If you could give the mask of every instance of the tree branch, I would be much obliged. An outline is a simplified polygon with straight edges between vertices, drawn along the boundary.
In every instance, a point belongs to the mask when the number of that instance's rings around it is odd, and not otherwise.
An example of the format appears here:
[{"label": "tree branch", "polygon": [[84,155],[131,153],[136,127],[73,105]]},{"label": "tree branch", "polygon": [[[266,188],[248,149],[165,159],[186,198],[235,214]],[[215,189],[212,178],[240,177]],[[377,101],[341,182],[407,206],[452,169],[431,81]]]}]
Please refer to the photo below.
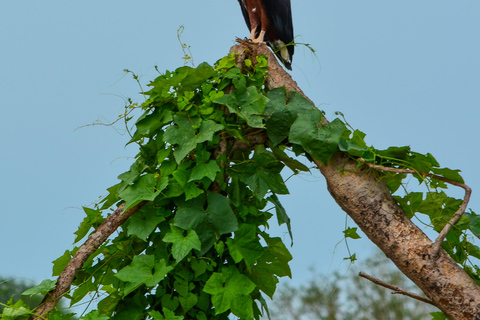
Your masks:
[{"label": "tree branch", "polygon": [[77,273],[86,261],[108,238],[111,234],[131,216],[148,202],[144,201],[129,209],[124,212],[124,204],[122,204],[95,230],[78,250],[57,279],[56,287],[47,294],[35,312],[31,319],[38,320],[48,318],[48,314],[53,310],[63,295],[70,290],[70,287]]},{"label": "tree branch", "polygon": [[[432,302],[452,320],[480,320],[480,288],[472,278],[441,248],[436,254],[432,241],[410,220],[393,199],[389,190],[383,182],[376,179],[374,175],[363,167],[357,168],[358,162],[351,159],[346,154],[339,152],[326,165],[316,160],[314,161],[326,179],[328,190],[339,205],[355,222],[370,239],[395,263],[398,268],[418,286]],[[242,44],[232,47],[231,52],[243,53],[238,59],[250,58],[254,62],[252,55],[264,54],[268,57],[269,65],[268,79],[266,85],[269,89],[285,86],[287,91],[292,90],[303,93],[289,75],[283,70],[270,50],[264,45]]]},{"label": "tree branch", "polygon": [[459,208],[454,214],[448,223],[444,227],[435,241],[433,245],[433,257],[436,258],[441,248],[442,243],[450,230],[453,226],[461,217],[465,212],[467,208],[471,195],[472,191],[470,187],[465,184],[437,175],[424,172],[407,169],[401,169],[381,166],[366,162],[366,160],[362,158],[358,158],[358,160],[373,169],[384,171],[399,173],[413,174],[417,174],[430,177],[462,188],[465,190],[465,195],[462,203]]},{"label": "tree branch", "polygon": [[371,281],[372,282],[376,284],[384,287],[393,291],[394,294],[401,294],[412,298],[421,301],[435,306],[435,304],[429,299],[411,292],[405,290],[401,288],[391,284],[382,281],[363,272],[359,272],[359,276]]}]

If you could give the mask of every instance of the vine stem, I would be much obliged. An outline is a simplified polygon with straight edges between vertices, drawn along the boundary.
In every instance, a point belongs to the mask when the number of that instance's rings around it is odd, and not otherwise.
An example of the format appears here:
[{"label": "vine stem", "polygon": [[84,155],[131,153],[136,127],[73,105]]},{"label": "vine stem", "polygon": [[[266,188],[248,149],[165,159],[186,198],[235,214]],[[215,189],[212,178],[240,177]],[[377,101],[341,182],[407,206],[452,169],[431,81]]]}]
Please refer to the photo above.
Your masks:
[{"label": "vine stem", "polygon": [[376,284],[389,289],[393,291],[392,293],[395,294],[401,294],[412,298],[432,305],[435,306],[435,304],[429,299],[425,297],[405,290],[401,288],[391,284],[382,281],[378,279],[363,272],[359,272],[359,276],[368,280]]},{"label": "vine stem", "polygon": [[359,161],[366,165],[370,168],[383,171],[390,172],[412,174],[418,174],[432,178],[463,188],[465,191],[465,195],[461,205],[441,231],[432,246],[433,248],[433,258],[439,257],[437,256],[441,248],[442,243],[450,230],[455,225],[465,212],[466,210],[471,196],[472,190],[468,185],[434,174],[408,169],[402,169],[389,167],[385,167],[380,165],[376,165],[368,162],[363,158],[358,158],[358,162]]},{"label": "vine stem", "polygon": [[34,320],[47,319],[48,315],[54,308],[64,294],[70,290],[70,287],[77,273],[82,267],[86,261],[108,238],[111,234],[131,216],[147,203],[147,201],[143,201],[131,208],[124,210],[125,204],[123,203],[93,232],[79,249],[61,273],[57,280],[56,287],[45,295],[43,300],[30,319]]}]

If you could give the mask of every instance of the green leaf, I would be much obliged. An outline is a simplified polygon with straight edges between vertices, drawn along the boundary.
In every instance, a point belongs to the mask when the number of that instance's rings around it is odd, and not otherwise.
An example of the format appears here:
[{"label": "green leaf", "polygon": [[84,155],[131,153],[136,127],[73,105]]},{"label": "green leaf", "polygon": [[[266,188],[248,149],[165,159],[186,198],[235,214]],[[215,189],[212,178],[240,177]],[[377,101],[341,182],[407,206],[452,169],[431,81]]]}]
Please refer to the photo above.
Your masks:
[{"label": "green leaf", "polygon": [[202,179],[206,176],[210,181],[214,181],[217,173],[220,172],[220,168],[216,162],[215,160],[210,160],[208,163],[195,166],[192,170],[192,172],[188,181],[197,181]]},{"label": "green leaf", "polygon": [[445,315],[444,316],[443,312],[431,312],[430,315],[433,316],[432,320],[445,320],[447,319]]},{"label": "green leaf", "polygon": [[92,227],[96,227],[102,222],[105,220],[102,215],[102,214],[101,210],[97,209],[93,209],[85,207],[83,207],[83,209],[87,216],[84,219],[80,225],[78,229],[74,234],[76,234],[76,239],[75,237],[74,243],[79,242],[82,238],[86,237],[85,236]]},{"label": "green leaf", "polygon": [[125,206],[125,210],[126,210],[136,205],[144,200],[152,201],[159,195],[162,190],[166,188],[168,182],[168,178],[164,177],[157,179],[154,174],[147,174],[142,176],[132,185],[128,187],[118,195],[126,202]]},{"label": "green leaf", "polygon": [[215,308],[215,314],[219,314],[231,309],[232,313],[241,318],[252,319],[253,317],[253,301],[250,294],[255,288],[255,284],[246,276],[240,273],[235,266],[222,268],[222,273],[214,273],[205,284],[203,291],[212,295],[212,302]]},{"label": "green leaf", "polygon": [[145,114],[137,120],[136,124],[136,131],[131,139],[127,144],[137,141],[144,137],[150,137],[157,132],[159,128],[172,121],[173,119],[171,111],[166,109],[157,108],[150,114]]},{"label": "green leaf", "polygon": [[443,177],[460,183],[464,183],[464,181],[462,177],[460,176],[459,172],[461,172],[462,171],[457,169],[455,170],[447,168],[432,168],[432,172],[437,175],[443,176]]},{"label": "green leaf", "polygon": [[132,263],[119,271],[115,276],[119,279],[129,283],[125,286],[124,293],[124,297],[139,287],[143,284],[148,287],[152,287],[158,284],[173,268],[172,266],[166,266],[166,260],[162,259],[156,263],[153,255],[140,255],[138,256],[134,256]]},{"label": "green leaf", "polygon": [[189,311],[192,307],[196,305],[198,301],[198,296],[193,293],[189,292],[186,296],[181,296],[179,297],[179,301],[182,307],[183,311],[185,313]]},{"label": "green leaf", "polygon": [[53,261],[53,268],[52,275],[55,276],[59,276],[65,268],[70,261],[71,259],[71,255],[69,250],[66,250],[62,256],[57,259]]},{"label": "green leaf", "polygon": [[247,122],[250,127],[257,128],[263,128],[263,117],[262,115],[265,109],[265,104],[269,100],[252,85],[244,90],[236,90],[231,94],[227,94],[215,100],[214,102],[228,107],[229,111],[236,114]]},{"label": "green leaf", "polygon": [[200,255],[202,255],[211,248],[220,235],[236,231],[238,227],[237,219],[231,208],[227,198],[219,194],[213,193],[209,193],[207,197],[208,208],[204,210],[203,202],[198,199],[188,201],[179,207],[174,218],[174,225],[185,230],[192,229],[196,231],[202,244],[202,249]]},{"label": "green leaf", "polygon": [[186,201],[196,198],[205,192],[203,190],[198,188],[196,184],[192,182],[191,182],[187,184],[184,189],[185,191],[185,199]]},{"label": "green leaf", "polygon": [[167,233],[163,239],[163,241],[168,243],[172,243],[172,254],[177,263],[187,256],[193,249],[200,251],[201,249],[201,243],[198,236],[194,230],[189,229],[186,236],[183,235],[183,230],[179,229],[172,225],[171,228],[171,232]]},{"label": "green leaf", "polygon": [[27,295],[32,296],[41,293],[46,293],[54,289],[56,285],[57,280],[51,280],[47,279],[45,280],[44,280],[38,285],[29,289],[28,289],[21,294],[23,295]]},{"label": "green leaf", "polygon": [[269,189],[273,192],[279,194],[288,194],[288,190],[280,173],[285,165],[279,161],[278,161],[272,153],[265,150],[264,146],[257,146],[255,149],[255,153],[250,163],[232,166],[230,174],[233,176],[237,176],[241,181],[249,186],[258,200],[262,199],[268,191]]},{"label": "green leaf", "polygon": [[[195,149],[196,145],[203,142],[212,140],[213,134],[223,128],[222,124],[218,124],[211,120],[203,121],[199,118],[190,119],[187,115],[178,113],[174,117],[175,126],[171,126],[167,128],[163,137],[164,141],[174,145],[176,145],[174,153],[175,160],[179,163],[183,160],[188,153]],[[199,128],[198,134],[197,131],[195,128]]]},{"label": "green leaf", "polygon": [[233,259],[234,259],[235,263],[239,263],[241,260],[245,260],[246,265],[249,271],[251,271],[251,268],[256,262],[264,253],[264,249],[260,243],[257,233],[257,229],[256,225],[250,224],[242,224],[239,229],[235,233],[234,239],[228,238],[227,241],[228,248]]},{"label": "green leaf", "polygon": [[180,83],[179,93],[183,93],[185,91],[193,91],[201,86],[206,80],[210,78],[216,74],[216,72],[212,66],[205,62],[203,62],[196,67],[197,68],[192,68],[187,66],[181,67],[177,69],[177,72],[181,72],[185,70],[186,74],[184,78]]},{"label": "green leaf", "polygon": [[174,312],[166,308],[163,308],[162,310],[165,316],[163,316],[160,312],[153,310],[148,313],[153,319],[154,320],[182,320],[185,318],[181,316],[176,316]]},{"label": "green leaf", "polygon": [[366,134],[356,129],[353,133],[352,138],[348,139],[343,139],[343,137],[340,141],[339,146],[340,151],[346,152],[354,156],[359,157],[363,156],[366,151],[367,153],[368,149],[368,148],[364,140],[365,135]]},{"label": "green leaf", "polygon": [[281,161],[287,166],[295,173],[298,173],[298,171],[302,171],[309,172],[309,168],[297,160],[290,157],[284,152],[277,147],[272,147],[272,151],[276,158]]},{"label": "green leaf", "polygon": [[319,129],[318,126],[322,119],[322,114],[318,109],[317,112],[303,113],[299,114],[291,129],[289,137],[289,142],[301,145],[304,149],[307,152],[319,161],[326,164],[337,150],[341,137],[346,129],[345,124],[338,119],[336,119],[327,125],[323,125]]},{"label": "green leaf", "polygon": [[27,306],[19,306],[13,305],[15,306],[8,306],[4,308],[2,314],[1,312],[2,319],[8,320],[12,319],[19,319],[17,318],[23,319],[20,317],[30,316],[33,312],[26,307]]},{"label": "green leaf", "polygon": [[343,231],[344,234],[346,238],[358,239],[361,238],[357,233],[357,227],[351,228],[352,227],[348,227],[347,229]]},{"label": "green leaf", "polygon": [[466,212],[464,215],[469,218],[469,227],[472,232],[473,232],[475,236],[479,237],[480,235],[480,216],[475,213],[475,212],[472,211],[469,213]]},{"label": "green leaf", "polygon": [[93,310],[84,316],[79,319],[90,320],[107,320],[111,318],[105,315],[99,314],[101,313],[97,310]]},{"label": "green leaf", "polygon": [[393,158],[399,160],[406,160],[411,151],[410,147],[408,146],[398,147],[392,146],[385,150],[375,150],[376,154],[382,157],[389,158]]},{"label": "green leaf", "polygon": [[287,226],[291,241],[291,245],[293,245],[293,235],[291,229],[291,221],[286,212],[275,193],[271,196],[266,199],[268,200],[274,204],[276,212],[277,219],[279,226],[285,223]]},{"label": "green leaf", "polygon": [[148,205],[141,208],[138,212],[128,219],[126,224],[127,234],[136,236],[140,239],[146,241],[148,236],[155,230],[159,223],[165,220],[164,213],[166,212],[162,209],[155,209],[151,206]]},{"label": "green leaf", "polygon": [[[291,92],[289,101],[287,103],[287,96],[284,88],[277,88],[269,91],[267,96],[269,100],[265,109],[265,115],[267,116],[266,125],[268,135],[274,146],[275,146],[285,140],[289,135],[292,125],[296,121],[298,113],[311,115],[318,112],[311,102],[304,98],[302,95],[295,92]],[[315,124],[318,125],[319,121]]]}]

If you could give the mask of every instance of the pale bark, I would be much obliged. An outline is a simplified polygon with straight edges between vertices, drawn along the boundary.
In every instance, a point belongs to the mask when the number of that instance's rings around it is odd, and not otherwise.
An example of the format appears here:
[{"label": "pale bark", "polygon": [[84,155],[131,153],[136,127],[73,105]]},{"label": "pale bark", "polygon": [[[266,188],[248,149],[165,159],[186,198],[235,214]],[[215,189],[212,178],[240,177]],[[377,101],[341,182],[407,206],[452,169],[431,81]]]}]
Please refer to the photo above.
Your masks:
[{"label": "pale bark", "polygon": [[[433,243],[406,215],[395,202],[385,184],[378,180],[366,166],[358,168],[357,161],[352,160],[345,154],[338,152],[327,165],[314,161],[326,179],[329,191],[339,205],[355,222],[368,237],[394,262],[397,267],[421,289],[430,300],[452,320],[480,320],[480,288],[470,276],[441,248],[436,259]],[[270,88],[280,87],[285,85],[287,89],[303,93],[292,79],[277,62],[275,57],[265,45],[260,46],[243,43],[232,48],[233,52],[243,52],[246,57],[253,55],[263,54],[267,55],[269,63],[269,78],[266,85]]]}]

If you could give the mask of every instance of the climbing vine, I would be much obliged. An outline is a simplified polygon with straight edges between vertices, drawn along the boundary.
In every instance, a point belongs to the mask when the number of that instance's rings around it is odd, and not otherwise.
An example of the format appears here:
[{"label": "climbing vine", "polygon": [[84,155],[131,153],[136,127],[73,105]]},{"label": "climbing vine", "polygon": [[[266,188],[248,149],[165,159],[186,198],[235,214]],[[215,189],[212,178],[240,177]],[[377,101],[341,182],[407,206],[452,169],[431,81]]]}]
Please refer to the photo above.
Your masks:
[{"label": "climbing vine", "polygon": [[[293,258],[280,238],[270,236],[267,232],[275,214],[278,224],[286,224],[291,239],[290,220],[276,194],[289,194],[281,173],[286,166],[296,173],[310,170],[295,158],[302,155],[326,164],[337,151],[346,152],[367,170],[377,170],[378,178],[384,181],[410,219],[419,214],[426,215],[434,230],[441,232],[462,205],[462,200],[450,197],[444,191],[450,181],[464,184],[459,171],[441,167],[432,155],[413,152],[409,147],[391,147],[382,151],[366,145],[364,132],[352,129],[339,118],[329,122],[324,119],[323,113],[298,92],[288,92],[283,88],[268,90],[264,84],[268,75],[266,57],[258,56],[253,60],[246,59],[242,70],[236,66],[236,56],[232,54],[218,61],[213,67],[204,62],[195,68],[185,66],[162,74],[151,82],[143,104],[128,107],[141,110],[142,114],[135,123],[129,144],[138,144],[139,152],[129,170],[119,176],[120,183],[108,188],[108,195],[92,208],[84,208],[85,217],[76,233],[76,244],[113,216],[113,207],[136,211],[113,235],[89,256],[76,274],[71,290],[64,294],[72,306],[88,298],[97,302],[96,309],[80,317],[84,319],[198,319],[228,319],[231,314],[241,319],[257,319],[268,310],[264,297],[273,297],[279,277],[292,276],[288,263]],[[480,233],[480,218],[472,211],[466,214],[460,213],[458,220],[440,245],[480,284],[480,271],[470,257],[480,258],[480,250],[472,241],[469,230],[477,237]],[[6,319],[22,318],[31,314],[27,307],[20,302],[8,304],[2,316]],[[76,246],[54,261],[53,276],[59,276],[81,248]],[[419,183],[427,186],[427,192],[399,192],[410,172],[401,170],[411,170]],[[47,293],[55,287],[55,281],[47,280],[24,294]],[[55,312],[50,313],[50,319],[69,319],[74,315]],[[355,227],[345,231],[346,237],[357,238]]]}]

